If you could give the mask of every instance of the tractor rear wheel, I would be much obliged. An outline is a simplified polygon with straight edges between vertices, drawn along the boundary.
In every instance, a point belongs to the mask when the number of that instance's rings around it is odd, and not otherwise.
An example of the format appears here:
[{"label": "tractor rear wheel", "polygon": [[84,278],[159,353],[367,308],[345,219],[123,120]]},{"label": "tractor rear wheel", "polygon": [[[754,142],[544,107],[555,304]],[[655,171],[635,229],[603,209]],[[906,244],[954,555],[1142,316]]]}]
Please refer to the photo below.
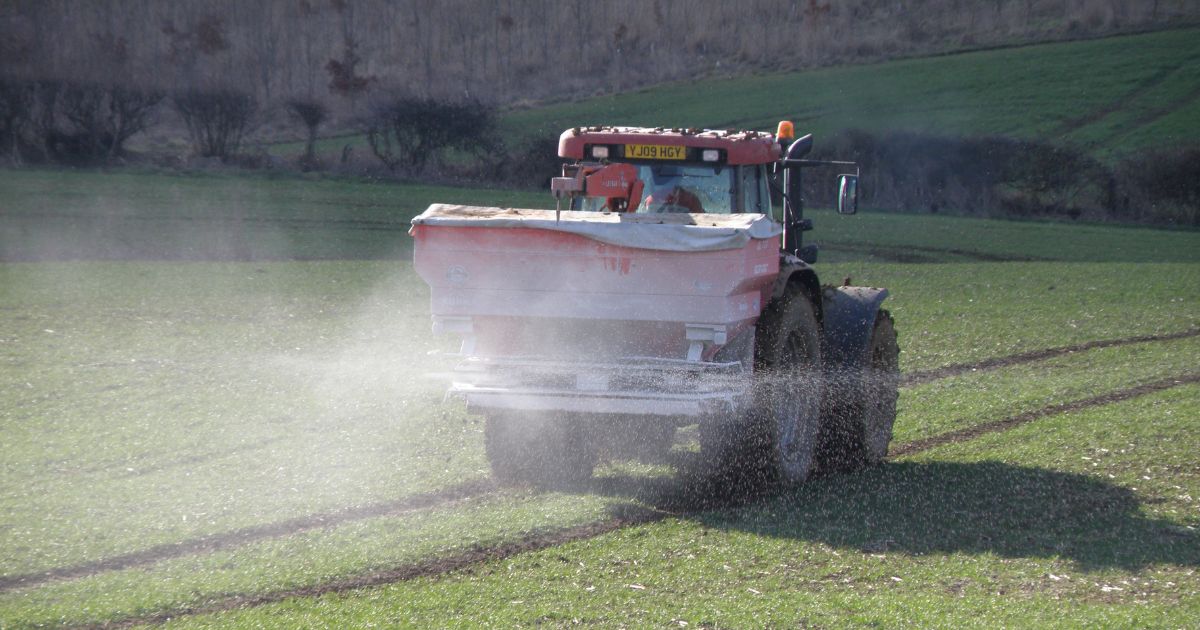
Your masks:
[{"label": "tractor rear wheel", "polygon": [[862,371],[856,375],[853,382],[841,384],[840,391],[831,397],[828,414],[830,419],[821,438],[819,457],[821,467],[829,470],[848,469],[880,463],[886,455],[891,440],[898,396],[899,374],[899,349],[893,320],[887,310],[881,310],[876,317]]},{"label": "tractor rear wheel", "polygon": [[584,422],[581,418],[560,417],[543,413],[494,412],[487,415],[485,427],[485,447],[494,480],[503,485],[529,484],[548,487],[578,485],[591,477],[597,458],[596,447],[588,437]]},{"label": "tractor rear wheel", "polygon": [[768,307],[759,321],[756,336],[753,400],[748,419],[721,423],[717,418],[701,424],[700,434],[702,451],[713,452],[721,481],[734,483],[741,489],[757,489],[781,483],[796,483],[804,481],[813,469],[820,425],[823,379],[821,367],[820,334],[813,304],[804,293],[796,291]]},{"label": "tractor rear wheel", "polygon": [[866,464],[876,464],[886,457],[889,444],[892,438],[898,397],[899,377],[899,348],[893,320],[888,311],[880,311],[876,319],[870,346],[870,362],[864,373],[861,389],[860,410],[863,459]]}]

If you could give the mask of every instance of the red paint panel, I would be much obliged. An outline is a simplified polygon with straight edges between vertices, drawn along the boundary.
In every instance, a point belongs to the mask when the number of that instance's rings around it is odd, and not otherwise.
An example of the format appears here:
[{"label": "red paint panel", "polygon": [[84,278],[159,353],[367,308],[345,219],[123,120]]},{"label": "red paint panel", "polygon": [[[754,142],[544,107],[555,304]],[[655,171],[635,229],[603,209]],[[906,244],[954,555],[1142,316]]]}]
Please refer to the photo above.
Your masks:
[{"label": "red paint panel", "polygon": [[778,161],[782,156],[782,149],[772,134],[750,131],[674,130],[622,127],[592,127],[566,130],[560,137],[558,156],[580,160],[585,158],[585,147],[589,145],[634,145],[683,146],[702,149],[720,149],[726,151],[726,164],[764,164]]}]

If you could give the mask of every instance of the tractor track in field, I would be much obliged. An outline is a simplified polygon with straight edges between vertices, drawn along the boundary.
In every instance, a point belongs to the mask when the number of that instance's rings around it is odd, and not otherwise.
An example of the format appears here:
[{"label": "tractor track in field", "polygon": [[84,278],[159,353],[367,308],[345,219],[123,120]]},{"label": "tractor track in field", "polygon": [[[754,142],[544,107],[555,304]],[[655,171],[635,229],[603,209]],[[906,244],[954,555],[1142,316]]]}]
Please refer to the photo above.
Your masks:
[{"label": "tractor track in field", "polygon": [[[490,480],[476,480],[387,502],[293,518],[289,520],[238,529],[223,533],[151,547],[144,550],[51,570],[8,576],[0,576],[0,593],[57,580],[68,580],[147,565],[192,554],[218,551],[252,542],[295,534],[378,516],[402,514],[411,511],[431,509],[495,493],[499,490]],[[1177,332],[1093,341],[1011,355],[906,374],[901,380],[901,386],[911,386],[966,373],[990,370],[1042,360],[1091,349],[1116,347],[1130,344],[1177,340],[1200,335],[1200,328]],[[689,511],[690,505],[669,505],[672,511]],[[911,449],[913,444],[906,444],[893,451],[893,455],[900,455],[900,449]]]},{"label": "tractor track in field", "polygon": [[[310,586],[264,594],[235,594],[208,604],[104,623],[76,626],[83,628],[119,628],[164,622],[175,617],[213,613],[273,603],[296,597],[311,597],[450,573],[491,561],[587,539],[630,526],[649,523],[676,516],[725,506],[719,503],[674,495],[662,488],[658,500],[650,502],[658,509],[634,508],[631,512],[603,521],[556,530],[536,530],[515,541],[491,547],[478,546],[461,553]],[[419,494],[394,501],[308,516],[155,547],[94,562],[37,573],[0,577],[0,593],[62,579],[71,579],[142,566],[181,556],[216,551],[264,539],[281,537],[368,518],[447,506],[465,500],[494,494],[498,488],[488,480],[476,480],[438,491]],[[1182,385],[1200,382],[1200,374],[1187,374],[1071,402],[1058,404],[897,446],[888,453],[890,458],[901,457],[948,444],[964,442],[987,434],[1001,432],[1049,416],[1119,402]],[[909,386],[976,371],[989,370],[1099,348],[1181,339],[1200,335],[1200,328],[1172,333],[1095,341],[1029,352],[908,374],[902,384]]]},{"label": "tractor track in field", "polygon": [[[195,553],[215,551],[263,539],[285,536],[318,528],[334,526],[355,520],[437,507],[494,493],[497,488],[485,479],[456,485],[442,490],[414,495],[394,501],[374,504],[357,508],[312,515],[154,547],[144,550],[92,562],[42,572],[0,577],[0,593],[57,579],[70,579],[139,566]],[[996,369],[1094,349],[1181,339],[1200,336],[1200,327],[1180,332],[1093,341],[987,359],[971,363],[956,364],[931,370],[908,373],[902,377],[901,385],[907,387],[968,373]]]},{"label": "tractor track in field", "polygon": [[942,262],[937,255],[952,255],[980,262],[1061,262],[1057,259],[1046,257],[1003,255],[964,249],[909,245],[867,245],[837,241],[819,241],[818,245],[828,250],[870,254],[893,262],[906,263],[929,263]]},{"label": "tractor track in field", "polygon": [[1080,116],[1063,121],[1058,128],[1050,132],[1050,137],[1064,136],[1090,125],[1096,123],[1113,114],[1123,110],[1140,96],[1167,82],[1176,74],[1193,62],[1195,58],[1185,58],[1179,64],[1160,69],[1139,82],[1126,92],[1121,94],[1115,99],[1094,110],[1089,111]]},{"label": "tractor track in field", "polygon": [[219,613],[277,603],[294,598],[305,598],[342,593],[363,588],[392,584],[427,577],[435,577],[461,570],[466,570],[484,563],[592,538],[628,527],[649,523],[667,518],[669,514],[647,510],[607,520],[549,531],[532,532],[519,540],[491,547],[478,547],[453,555],[426,561],[401,565],[393,568],[310,586],[260,594],[234,594],[202,604],[141,616],[133,616],[106,622],[67,626],[76,629],[119,629],[152,624],[160,624],[182,617]]},{"label": "tractor track in field", "polygon": [[956,364],[930,370],[912,372],[902,375],[900,383],[904,386],[911,386],[973,372],[991,370],[1026,363],[1034,362],[1083,351],[1144,343],[1176,340],[1200,336],[1200,328],[1192,328],[1184,331],[1104,340],[1098,340],[986,359],[975,362]]},{"label": "tractor track in field", "polygon": [[482,479],[458,484],[439,490],[412,495],[393,501],[369,504],[364,506],[309,515],[262,525],[248,527],[172,543],[157,545],[142,550],[85,563],[39,572],[5,576],[0,576],[0,593],[59,580],[74,579],[147,565],[174,558],[201,553],[210,553],[258,541],[292,535],[312,530],[333,527],[349,522],[375,517],[400,514],[449,505],[494,493],[497,487],[491,481]]},{"label": "tractor track in field", "polygon": [[[295,598],[304,598],[343,593],[363,588],[382,586],[429,577],[438,577],[461,571],[468,571],[486,563],[589,539],[634,526],[643,525],[704,510],[717,509],[723,506],[702,500],[689,506],[688,501],[675,498],[664,501],[672,510],[632,507],[606,520],[559,529],[530,531],[518,540],[489,547],[477,546],[465,552],[308,586],[258,594],[228,594],[205,603],[146,615],[126,617],[101,623],[81,624],[70,627],[87,629],[122,628],[163,623],[181,617],[219,613],[271,604]],[[902,457],[943,445],[964,442],[984,435],[1005,431],[1048,416],[1116,403],[1181,386],[1200,382],[1200,372],[1177,376],[1080,400],[1052,405],[1006,418],[904,444],[889,453],[889,458]]]},{"label": "tractor track in field", "polygon": [[399,232],[406,233],[411,227],[409,222],[386,221],[367,219],[337,219],[321,218],[311,219],[298,217],[206,216],[151,216],[114,214],[108,215],[48,211],[43,213],[9,213],[2,215],[10,218],[41,219],[51,218],[84,221],[106,222],[119,221],[162,223],[199,223],[219,225],[225,224],[244,225],[257,225],[273,227],[318,228],[323,229],[331,227],[356,230]]},{"label": "tractor track in field", "polygon": [[889,458],[905,456],[945,445],[964,442],[992,433],[1002,432],[1042,418],[1120,402],[1183,385],[1200,383],[1200,373],[1191,373],[1177,376],[1129,388],[1109,392],[1089,398],[1051,405],[998,420],[983,423],[904,444],[889,450]]}]

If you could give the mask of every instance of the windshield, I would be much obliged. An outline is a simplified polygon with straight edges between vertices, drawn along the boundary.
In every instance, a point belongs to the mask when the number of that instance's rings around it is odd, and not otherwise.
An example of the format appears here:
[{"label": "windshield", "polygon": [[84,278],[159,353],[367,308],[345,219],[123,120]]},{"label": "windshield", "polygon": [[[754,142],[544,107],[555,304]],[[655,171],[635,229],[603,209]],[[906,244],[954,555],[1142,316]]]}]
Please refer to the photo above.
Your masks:
[{"label": "windshield", "polygon": [[[688,165],[655,163],[651,164],[634,164],[638,169],[638,176],[644,185],[642,200],[634,212],[641,213],[681,212],[730,214],[734,207],[734,176],[735,168],[722,165]],[[576,209],[597,211],[604,210],[604,198],[580,198]]]}]

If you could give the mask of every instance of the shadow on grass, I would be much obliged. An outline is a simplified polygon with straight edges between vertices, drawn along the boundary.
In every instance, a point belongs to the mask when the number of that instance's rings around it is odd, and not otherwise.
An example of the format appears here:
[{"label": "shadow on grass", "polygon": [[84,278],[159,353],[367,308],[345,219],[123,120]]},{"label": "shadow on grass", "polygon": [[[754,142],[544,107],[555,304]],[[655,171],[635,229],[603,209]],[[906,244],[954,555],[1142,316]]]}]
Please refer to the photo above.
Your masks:
[{"label": "shadow on grass", "polygon": [[899,462],[857,472],[820,477],[800,486],[738,506],[714,499],[709,486],[697,475],[686,471],[675,476],[647,478],[624,475],[597,478],[587,490],[600,495],[633,499],[719,529],[738,530],[769,536],[817,542],[869,552],[996,554],[1003,557],[1059,557],[1072,560],[1083,570],[1114,568],[1133,570],[1159,563],[1193,567],[1200,566],[1200,534],[1139,513],[1139,500],[1129,489],[1084,475],[999,463]]}]

